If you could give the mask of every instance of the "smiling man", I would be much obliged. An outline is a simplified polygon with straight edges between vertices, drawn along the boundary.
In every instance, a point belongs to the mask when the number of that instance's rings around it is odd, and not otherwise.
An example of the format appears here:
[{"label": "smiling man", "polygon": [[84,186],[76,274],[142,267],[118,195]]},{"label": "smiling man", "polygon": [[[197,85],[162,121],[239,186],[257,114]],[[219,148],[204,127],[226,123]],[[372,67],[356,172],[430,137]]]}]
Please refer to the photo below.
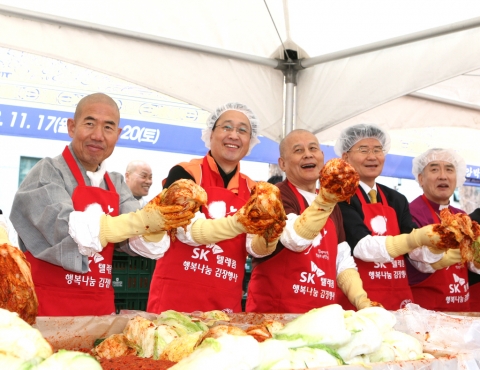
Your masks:
[{"label": "smiling man", "polygon": [[135,160],[130,162],[127,166],[125,174],[125,181],[127,185],[130,189],[134,197],[138,200],[141,207],[142,207],[146,204],[144,197],[148,195],[149,190],[153,183],[152,178],[152,170],[149,164],[143,161]]},{"label": "smiling man", "polygon": [[228,103],[217,108],[207,119],[207,127],[202,134],[202,139],[209,151],[203,158],[181,163],[171,169],[163,184],[165,189],[178,179],[191,179],[205,189],[208,197],[208,204],[200,210],[186,229],[178,228],[176,238],[168,241],[169,247],[157,262],[150,288],[147,311],[158,313],[170,309],[184,312],[220,310],[227,312],[241,312],[242,288],[247,253],[257,257],[265,256],[273,252],[278,240],[266,243],[264,238],[247,234],[245,228],[238,222],[236,214],[248,201],[255,182],[240,172],[240,160],[244,158],[259,141],[257,137],[259,130],[259,123],[257,117],[246,105],[239,103]]},{"label": "smiling man", "polygon": [[[467,264],[461,262],[460,249],[451,249],[445,252],[440,262],[428,263],[421,262],[422,256],[418,255],[420,250],[411,251],[407,260],[407,268],[408,276],[415,302],[428,309],[440,311],[465,312],[470,311],[470,297]],[[410,210],[414,221],[418,226],[422,226],[434,223],[440,223],[439,213],[442,209],[448,208],[452,214],[465,212],[450,205],[450,200],[456,187],[464,185],[467,166],[465,162],[453,149],[445,149],[435,148],[426,151],[413,159],[412,166],[412,172],[424,193],[410,203]],[[469,268],[476,273],[477,269],[469,262]]]},{"label": "smiling man", "polygon": [[371,303],[363,287],[348,245],[345,241],[345,235],[341,211],[326,189],[316,190],[320,172],[324,165],[324,156],[316,136],[309,131],[298,129],[289,133],[280,143],[280,157],[277,162],[286,175],[286,180],[276,184],[280,190],[284,207],[288,220],[277,247],[272,255],[262,258],[254,258],[252,262],[253,271],[248,287],[246,311],[268,313],[288,312],[293,313],[304,313],[312,309],[338,302],[337,286],[344,292],[356,309],[368,307]]},{"label": "smiling man", "polygon": [[150,212],[149,223],[145,223],[146,216],[143,210],[137,211],[139,204],[125,183],[121,174],[107,171],[105,160],[112,154],[121,132],[119,108],[113,98],[101,93],[96,93],[83,97],[77,105],[73,118],[68,119],[68,133],[72,140],[60,155],[53,158],[44,158],[28,173],[15,195],[10,218],[18,234],[19,244],[31,266],[34,283],[39,302],[39,316],[107,315],[115,312],[113,288],[111,284],[114,243],[122,242],[130,238],[140,238],[141,233],[162,231],[163,217],[159,212]]},{"label": "smiling man", "polygon": [[431,225],[415,230],[417,226],[412,220],[407,199],[400,193],[376,182],[377,177],[381,174],[385,161],[385,156],[390,147],[390,136],[377,126],[368,124],[359,124],[344,129],[335,145],[335,153],[353,166],[360,175],[360,185],[350,202],[339,203],[342,213],[347,242],[351,246],[365,290],[369,292],[369,298],[382,303],[386,309],[397,310],[414,299],[408,283],[404,255],[417,248],[422,248],[421,258],[423,262],[436,262],[442,258],[443,252],[435,247],[439,241],[439,234],[433,231]]}]

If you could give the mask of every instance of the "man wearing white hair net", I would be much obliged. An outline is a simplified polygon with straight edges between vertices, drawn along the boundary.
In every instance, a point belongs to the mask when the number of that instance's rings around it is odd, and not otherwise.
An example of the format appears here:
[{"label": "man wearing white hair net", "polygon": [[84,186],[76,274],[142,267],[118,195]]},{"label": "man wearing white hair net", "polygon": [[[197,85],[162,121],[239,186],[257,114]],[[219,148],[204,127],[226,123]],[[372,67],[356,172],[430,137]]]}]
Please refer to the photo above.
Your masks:
[{"label": "man wearing white hair net", "polygon": [[[376,178],[381,174],[385,161],[385,156],[390,148],[390,136],[377,126],[369,124],[359,124],[343,129],[335,146],[335,153],[354,167],[360,176],[360,185],[349,203],[345,202],[339,203],[342,212],[347,241],[352,248],[356,263],[366,291],[368,291],[370,299],[382,303],[386,309],[397,310],[413,300],[407,277],[404,255],[417,248],[428,245],[424,253],[427,258],[434,259],[436,254],[443,254],[435,247],[439,240],[439,236],[433,232],[431,225],[417,230],[412,219],[406,197],[396,191],[376,182]],[[343,301],[344,306],[349,304]]]},{"label": "man wearing white hair net", "polygon": [[255,257],[261,257],[271,254],[276,246],[277,240],[267,244],[264,238],[247,234],[245,228],[237,221],[236,214],[249,199],[251,190],[255,182],[240,172],[240,160],[244,158],[259,141],[257,137],[258,133],[258,121],[254,113],[245,105],[238,103],[228,103],[216,109],[207,120],[207,128],[203,131],[202,139],[210,150],[205,157],[178,164],[171,169],[163,184],[165,189],[179,179],[191,179],[204,188],[208,198],[208,205],[199,211],[186,230],[178,227],[176,240],[170,242],[164,252],[164,256],[158,260],[150,288],[147,311],[157,313],[170,309],[184,312],[218,310],[229,312],[240,312],[245,261],[248,253]]},{"label": "man wearing white hair net", "polygon": [[[448,249],[445,253],[438,255],[440,259],[432,263],[419,262],[423,259],[422,253],[424,249],[420,248],[410,252],[407,262],[407,268],[408,276],[415,302],[427,309],[439,311],[465,312],[470,311],[468,272],[466,263],[461,263],[460,249]],[[445,149],[435,148],[426,151],[413,159],[412,166],[412,173],[423,190],[423,194],[410,203],[410,210],[414,221],[419,226],[423,226],[441,222],[439,215],[442,209],[448,208],[452,214],[465,212],[450,205],[450,199],[456,187],[462,186],[465,181],[466,167],[465,161],[453,149]],[[476,270],[473,263],[469,263],[474,271]]]}]

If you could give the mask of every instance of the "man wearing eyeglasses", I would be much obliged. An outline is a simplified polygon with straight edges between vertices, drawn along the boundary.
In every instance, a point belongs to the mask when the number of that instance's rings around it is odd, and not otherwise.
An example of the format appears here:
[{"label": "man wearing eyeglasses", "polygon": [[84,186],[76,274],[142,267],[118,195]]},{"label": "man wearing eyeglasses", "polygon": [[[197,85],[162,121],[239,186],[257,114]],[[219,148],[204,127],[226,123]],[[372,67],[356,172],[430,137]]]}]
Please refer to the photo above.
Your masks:
[{"label": "man wearing eyeglasses", "polygon": [[236,214],[248,201],[255,182],[240,172],[240,160],[244,158],[259,141],[257,137],[259,128],[256,116],[247,106],[239,103],[228,103],[217,108],[207,120],[207,127],[202,134],[202,139],[210,150],[205,157],[176,165],[170,171],[163,184],[165,189],[178,179],[191,179],[204,188],[208,197],[208,204],[197,213],[190,226],[185,229],[177,228],[176,240],[170,241],[163,256],[157,262],[150,289],[147,311],[157,313],[170,309],[185,312],[219,310],[227,312],[241,312],[242,286],[247,253],[255,257],[261,257],[271,254],[276,246],[277,240],[267,244],[264,239],[246,233],[245,228],[237,221]]},{"label": "man wearing eyeglasses", "polygon": [[[368,124],[359,124],[344,129],[335,145],[335,153],[353,166],[360,175],[360,185],[350,202],[339,203],[342,213],[347,242],[351,247],[362,280],[371,300],[381,302],[387,310],[398,310],[414,300],[408,283],[404,255],[417,248],[423,248],[423,255],[426,261],[435,259],[435,255],[440,255],[444,252],[436,247],[440,240],[439,234],[433,231],[431,225],[416,230],[417,226],[412,220],[407,199],[400,193],[376,182],[377,177],[381,174],[385,161],[385,155],[390,147],[390,136],[377,126]],[[348,308],[348,302],[345,298],[341,305]]]},{"label": "man wearing eyeglasses", "polygon": [[148,195],[150,187],[152,186],[152,172],[151,168],[149,164],[143,161],[135,160],[130,162],[127,166],[125,174],[125,181],[127,185],[131,191],[133,195],[139,202],[142,208],[146,203],[144,197]]}]

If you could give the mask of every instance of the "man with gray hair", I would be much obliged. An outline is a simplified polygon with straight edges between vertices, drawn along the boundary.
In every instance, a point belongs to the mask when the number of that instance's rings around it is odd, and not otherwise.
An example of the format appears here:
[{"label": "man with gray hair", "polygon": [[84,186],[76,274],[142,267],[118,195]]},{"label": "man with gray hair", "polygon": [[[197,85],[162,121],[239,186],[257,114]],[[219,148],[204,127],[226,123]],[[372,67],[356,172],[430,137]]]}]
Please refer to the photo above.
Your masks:
[{"label": "man with gray hair", "polygon": [[[258,120],[255,115],[246,105],[238,103],[228,103],[217,108],[207,119],[207,128],[203,130],[202,139],[210,151],[202,158],[180,163],[172,168],[163,183],[165,189],[179,179],[190,179],[205,189],[209,203],[196,214],[190,226],[185,229],[178,228],[175,239],[170,240],[163,257],[157,261],[150,288],[147,311],[157,313],[170,309],[182,312],[220,310],[227,312],[241,312],[242,286],[247,253],[255,257],[261,257],[271,254],[275,249],[279,236],[268,244],[262,236],[247,234],[245,227],[237,220],[237,214],[248,201],[255,182],[240,172],[240,160],[250,153],[251,149],[258,143]],[[282,207],[280,198],[272,201]]]},{"label": "man with gray hair", "polygon": [[[449,249],[445,253],[437,255],[437,261],[425,262],[420,248],[409,253],[407,261],[407,270],[409,282],[416,303],[427,309],[439,311],[465,312],[470,311],[470,297],[468,279],[468,270],[466,264],[461,262],[462,257],[459,249]],[[466,169],[466,162],[452,149],[432,148],[412,159],[412,172],[424,193],[410,203],[410,211],[414,221],[419,227],[435,223],[440,223],[440,211],[446,207],[453,214],[466,212],[450,205],[450,199],[456,187],[462,186],[465,181]],[[474,272],[473,263],[469,263]]]},{"label": "man with gray hair", "polygon": [[433,258],[435,254],[443,254],[442,250],[437,249],[441,236],[429,225],[417,230],[412,219],[406,197],[398,192],[376,182],[383,169],[386,154],[390,148],[390,138],[387,132],[372,124],[357,124],[343,130],[335,145],[335,153],[354,167],[360,176],[360,182],[356,193],[349,202],[339,203],[342,213],[347,242],[351,247],[365,290],[369,292],[369,298],[382,303],[386,309],[397,310],[414,299],[407,278],[404,255],[413,250],[425,246],[424,255]]},{"label": "man with gray hair", "polygon": [[135,160],[130,162],[127,166],[125,174],[125,181],[127,185],[131,191],[134,197],[139,201],[140,207],[143,207],[146,203],[144,197],[148,195],[150,187],[152,186],[152,170],[149,164],[143,161]]}]

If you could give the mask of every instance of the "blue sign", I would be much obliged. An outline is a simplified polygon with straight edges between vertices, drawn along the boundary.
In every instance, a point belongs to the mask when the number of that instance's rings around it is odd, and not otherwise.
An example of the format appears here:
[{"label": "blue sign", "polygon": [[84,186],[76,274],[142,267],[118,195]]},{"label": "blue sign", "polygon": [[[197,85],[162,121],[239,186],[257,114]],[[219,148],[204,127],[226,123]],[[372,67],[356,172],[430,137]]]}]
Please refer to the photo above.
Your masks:
[{"label": "blue sign", "polygon": [[[121,119],[120,125],[123,129],[120,137],[117,146],[141,149],[180,153],[202,156],[206,154],[208,150],[201,138],[201,129],[153,122],[149,122],[126,119]],[[69,141],[67,119],[73,117],[73,113],[43,109],[4,105],[0,104],[0,135],[5,135]],[[246,160],[268,163],[277,163],[279,152],[278,143],[264,137],[260,137],[261,143],[254,147],[249,156],[245,157]]]},{"label": "blue sign", "polygon": [[[179,153],[201,156],[205,155],[207,151],[204,143],[201,139],[201,129],[154,122],[149,122],[126,119],[121,119],[122,132],[117,145],[123,147]],[[43,109],[4,105],[0,104],[0,135],[5,135],[69,141],[67,122],[68,118],[73,117],[73,113]],[[411,171],[413,157],[387,154],[382,176],[409,179],[414,179]],[[279,156],[279,143],[264,137],[260,137],[260,142],[245,159],[251,161],[276,164]],[[480,167],[468,165],[465,186],[480,186]],[[322,145],[326,161],[337,157],[332,146]]]}]

